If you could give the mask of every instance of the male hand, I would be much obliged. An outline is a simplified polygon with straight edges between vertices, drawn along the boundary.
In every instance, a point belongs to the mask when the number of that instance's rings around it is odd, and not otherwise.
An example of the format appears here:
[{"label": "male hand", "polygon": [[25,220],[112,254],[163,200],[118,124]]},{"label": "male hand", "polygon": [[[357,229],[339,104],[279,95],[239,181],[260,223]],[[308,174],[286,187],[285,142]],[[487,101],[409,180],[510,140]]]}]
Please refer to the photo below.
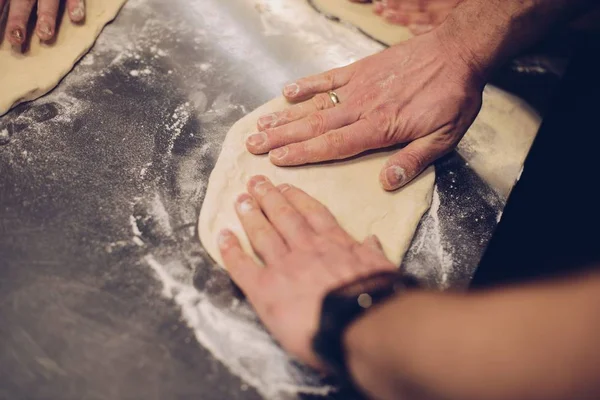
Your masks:
[{"label": "male hand", "polygon": [[[29,33],[27,31],[28,22],[34,6],[37,2],[37,20],[35,28],[35,34],[42,40],[47,41],[53,39],[56,33],[56,28],[59,6],[62,0],[8,0],[8,18],[6,26],[6,39],[13,45],[18,46],[24,44]],[[85,18],[85,7],[84,0],[64,0],[66,4],[66,10],[71,21],[75,23],[81,23]],[[0,15],[1,13],[7,0],[0,0]]]},{"label": "male hand", "polygon": [[[347,158],[369,150],[400,144],[407,145],[389,159],[380,175],[381,184],[387,190],[394,190],[407,184],[435,160],[449,152],[455,147],[474,120],[481,107],[481,99],[484,83],[469,61],[469,55],[449,37],[442,37],[437,29],[427,34],[417,37],[347,66],[299,80],[286,86],[283,92],[288,100],[298,103],[283,111],[261,117],[258,121],[258,132],[249,136],[246,143],[248,150],[255,154],[269,153],[271,162],[280,166],[291,166]],[[334,91],[341,102],[335,107],[327,91]]]},{"label": "male hand", "polygon": [[299,360],[316,368],[323,369],[312,349],[312,339],[317,330],[322,301],[329,291],[364,276],[383,271],[390,271],[396,268],[385,256],[376,237],[370,237],[362,243],[356,241],[340,227],[331,213],[320,203],[299,189],[286,184],[276,187],[264,176],[255,176],[248,183],[249,194],[242,194],[237,200],[235,206],[242,224],[255,251],[264,262],[265,267],[258,266],[252,257],[244,252],[234,234],[226,230],[219,235],[219,246],[225,265],[233,280],[245,294],[266,327],[285,349]]}]

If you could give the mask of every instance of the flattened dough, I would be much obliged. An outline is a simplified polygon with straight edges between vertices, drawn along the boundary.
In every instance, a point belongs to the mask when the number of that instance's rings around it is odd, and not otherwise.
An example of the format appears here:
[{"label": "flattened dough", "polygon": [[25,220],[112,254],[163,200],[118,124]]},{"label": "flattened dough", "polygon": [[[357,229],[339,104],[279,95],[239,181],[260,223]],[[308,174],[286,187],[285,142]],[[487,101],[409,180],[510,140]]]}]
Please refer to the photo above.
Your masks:
[{"label": "flattened dough", "polygon": [[37,36],[32,37],[29,51],[25,54],[21,54],[12,50],[12,46],[4,39],[0,45],[0,116],[4,114],[19,103],[36,99],[51,91],[73,67],[79,59],[89,51],[105,25],[114,19],[126,0],[86,0],[86,19],[85,24],[77,25],[70,22],[68,15],[64,13],[55,43],[51,45],[41,44]]},{"label": "flattened dough", "polygon": [[[458,153],[464,157],[474,171],[482,178],[504,199],[508,197],[519,175],[541,123],[541,117],[521,99],[488,84],[484,93],[482,109],[475,122],[458,146]],[[353,3],[347,0],[308,0],[322,13],[336,17],[359,28],[364,32],[384,44],[391,45],[407,40],[412,37],[410,31],[404,27],[388,23],[381,17],[373,13],[372,4]]]},{"label": "flattened dough", "polygon": [[251,176],[258,174],[267,175],[275,184],[290,183],[300,188],[326,205],[336,217],[341,226],[357,240],[362,241],[367,235],[375,234],[379,237],[388,258],[399,265],[410,244],[421,217],[430,206],[435,177],[434,167],[430,167],[418,178],[401,190],[392,193],[386,192],[381,188],[378,178],[380,170],[387,159],[394,151],[381,152],[345,161],[290,168],[282,168],[272,165],[266,155],[254,156],[245,149],[245,138],[256,130],[256,122],[259,116],[286,108],[289,104],[282,98],[277,98],[257,109],[237,122],[227,134],[219,157],[210,177],[206,194],[199,219],[199,233],[202,243],[212,257],[222,266],[222,262],[217,245],[217,234],[224,228],[230,228],[237,234],[246,250],[251,253],[251,247],[235,213],[234,202],[237,196],[246,191],[246,183]]},{"label": "flattened dough", "polygon": [[385,44],[390,45],[396,44],[406,40],[412,37],[411,32],[405,27],[399,25],[391,24],[381,17],[373,12],[373,5],[370,3],[364,4],[351,2],[347,0],[310,0],[318,10],[324,14],[336,17],[345,22],[351,23],[373,38]]}]

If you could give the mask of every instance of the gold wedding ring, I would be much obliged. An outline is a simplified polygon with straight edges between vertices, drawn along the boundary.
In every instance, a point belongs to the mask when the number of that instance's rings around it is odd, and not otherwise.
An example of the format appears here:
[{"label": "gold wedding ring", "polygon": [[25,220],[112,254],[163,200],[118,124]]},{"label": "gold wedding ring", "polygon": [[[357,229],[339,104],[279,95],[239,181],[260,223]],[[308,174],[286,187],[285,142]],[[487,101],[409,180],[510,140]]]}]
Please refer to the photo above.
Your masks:
[{"label": "gold wedding ring", "polygon": [[340,102],[338,95],[333,91],[329,91],[327,92],[331,100],[332,101],[334,106],[338,105]]}]

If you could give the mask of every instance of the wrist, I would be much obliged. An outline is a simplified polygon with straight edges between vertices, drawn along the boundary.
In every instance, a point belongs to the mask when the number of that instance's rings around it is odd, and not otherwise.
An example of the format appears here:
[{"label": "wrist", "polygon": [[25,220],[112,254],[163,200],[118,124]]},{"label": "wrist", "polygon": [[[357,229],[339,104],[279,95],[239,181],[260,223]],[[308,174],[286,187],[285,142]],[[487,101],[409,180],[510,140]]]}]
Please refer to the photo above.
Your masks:
[{"label": "wrist", "polygon": [[356,320],[369,311],[396,295],[419,286],[415,279],[396,272],[388,271],[370,275],[333,290],[324,298],[321,311],[319,328],[312,341],[312,347],[319,360],[332,374],[337,376],[342,382],[352,385],[346,359],[344,338],[346,330]]}]

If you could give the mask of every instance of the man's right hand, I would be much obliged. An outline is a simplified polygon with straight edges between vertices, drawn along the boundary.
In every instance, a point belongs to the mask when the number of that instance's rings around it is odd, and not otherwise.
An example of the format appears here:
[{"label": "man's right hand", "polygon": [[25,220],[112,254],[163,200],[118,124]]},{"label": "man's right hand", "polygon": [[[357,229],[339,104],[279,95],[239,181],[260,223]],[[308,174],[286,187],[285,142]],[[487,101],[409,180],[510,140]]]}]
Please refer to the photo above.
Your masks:
[{"label": "man's right hand", "polygon": [[[288,100],[298,103],[283,111],[261,117],[258,122],[258,132],[248,137],[246,144],[249,151],[255,154],[269,153],[271,162],[280,166],[292,166],[347,158],[372,149],[383,148],[398,144],[406,145],[388,160],[380,175],[380,181],[385,190],[394,190],[407,184],[438,158],[450,152],[462,138],[480,110],[484,82],[474,65],[470,63],[471,55],[455,43],[451,36],[442,36],[440,27],[430,33],[420,36],[347,66],[302,79],[285,87],[283,92]],[[341,103],[335,107],[327,91],[335,91]]]}]

